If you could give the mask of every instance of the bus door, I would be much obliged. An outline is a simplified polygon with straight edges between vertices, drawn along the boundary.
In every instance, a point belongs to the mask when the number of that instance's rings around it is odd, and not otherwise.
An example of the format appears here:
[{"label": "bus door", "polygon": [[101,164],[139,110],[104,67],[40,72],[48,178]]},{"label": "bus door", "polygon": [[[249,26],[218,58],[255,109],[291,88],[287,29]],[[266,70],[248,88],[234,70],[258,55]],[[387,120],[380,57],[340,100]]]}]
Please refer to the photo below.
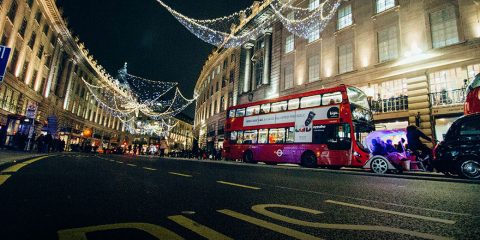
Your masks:
[{"label": "bus door", "polygon": [[313,128],[313,143],[318,144],[325,145],[325,150],[320,153],[319,165],[347,166],[351,164],[351,152],[352,145],[350,128],[350,124],[324,124],[322,125],[315,125]]}]

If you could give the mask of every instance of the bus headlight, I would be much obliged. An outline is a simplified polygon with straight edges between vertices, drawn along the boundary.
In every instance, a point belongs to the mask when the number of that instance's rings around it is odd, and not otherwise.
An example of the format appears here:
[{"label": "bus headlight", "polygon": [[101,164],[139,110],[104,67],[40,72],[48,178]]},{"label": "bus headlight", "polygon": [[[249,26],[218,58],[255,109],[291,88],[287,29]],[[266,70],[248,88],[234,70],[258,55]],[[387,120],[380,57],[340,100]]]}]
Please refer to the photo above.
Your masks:
[{"label": "bus headlight", "polygon": [[355,157],[361,157],[361,154],[355,151],[353,153]]}]

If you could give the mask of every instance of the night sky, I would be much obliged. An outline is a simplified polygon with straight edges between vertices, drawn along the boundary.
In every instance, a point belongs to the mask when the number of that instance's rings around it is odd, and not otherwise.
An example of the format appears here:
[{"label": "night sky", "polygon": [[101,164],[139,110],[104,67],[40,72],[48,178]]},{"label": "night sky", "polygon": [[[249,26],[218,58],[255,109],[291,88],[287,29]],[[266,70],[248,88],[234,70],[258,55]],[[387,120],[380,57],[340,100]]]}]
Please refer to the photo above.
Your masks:
[{"label": "night sky", "polygon": [[[58,7],[62,9],[72,31],[74,35],[78,35],[93,56],[112,76],[116,76],[117,70],[123,66],[124,62],[128,62],[128,70],[131,74],[154,80],[179,82],[179,87],[187,98],[192,98],[195,84],[204,62],[214,47],[197,38],[185,28],[167,11],[154,0],[57,0]],[[211,18],[227,15],[249,6],[254,2],[250,0],[165,0],[164,2],[173,8],[187,16],[200,19]],[[193,117],[194,108],[190,107],[186,113]]]}]

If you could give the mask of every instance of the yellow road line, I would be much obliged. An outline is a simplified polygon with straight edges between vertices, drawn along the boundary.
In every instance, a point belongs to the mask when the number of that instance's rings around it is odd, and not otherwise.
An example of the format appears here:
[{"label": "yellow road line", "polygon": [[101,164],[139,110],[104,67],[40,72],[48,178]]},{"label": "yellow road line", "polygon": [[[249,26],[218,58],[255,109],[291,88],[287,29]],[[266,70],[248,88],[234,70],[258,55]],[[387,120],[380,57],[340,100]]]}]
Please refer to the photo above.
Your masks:
[{"label": "yellow road line", "polygon": [[250,186],[239,184],[229,182],[221,181],[217,181],[217,183],[228,185],[239,187],[251,189],[256,190],[260,190],[261,188]]},{"label": "yellow road line", "polygon": [[302,240],[319,240],[322,238],[318,238],[312,235],[307,234],[296,230],[285,227],[272,223],[259,219],[246,215],[226,209],[222,210],[216,210],[219,212],[224,214],[244,221],[264,228],[283,234],[288,236],[291,237]]},{"label": "yellow road line", "polygon": [[138,165],[132,164],[126,164],[129,166],[136,167]]},{"label": "yellow road line", "polygon": [[356,208],[373,211],[396,215],[413,218],[424,220],[428,221],[437,222],[448,224],[455,224],[456,222],[457,221],[448,220],[437,218],[419,215],[400,212],[382,209],[365,206],[335,201],[331,200],[327,200],[324,202],[328,203],[344,206]]},{"label": "yellow road line", "polygon": [[173,172],[169,172],[169,174],[180,176],[185,177],[192,177],[192,175],[185,174]]},{"label": "yellow road line", "polygon": [[233,239],[212,229],[198,223],[192,220],[181,215],[177,215],[175,216],[170,216],[167,218],[182,226],[190,230],[207,239],[214,240],[229,240]]},{"label": "yellow road line", "polygon": [[143,169],[149,170],[152,171],[156,171],[157,169],[147,167],[143,167]]},{"label": "yellow road line", "polygon": [[20,163],[19,163],[8,168],[2,171],[2,173],[14,173],[18,171],[22,168],[37,161],[47,158],[49,156],[43,156],[41,157],[36,158]]},{"label": "yellow road line", "polygon": [[4,184],[11,176],[12,175],[0,175],[0,185]]}]

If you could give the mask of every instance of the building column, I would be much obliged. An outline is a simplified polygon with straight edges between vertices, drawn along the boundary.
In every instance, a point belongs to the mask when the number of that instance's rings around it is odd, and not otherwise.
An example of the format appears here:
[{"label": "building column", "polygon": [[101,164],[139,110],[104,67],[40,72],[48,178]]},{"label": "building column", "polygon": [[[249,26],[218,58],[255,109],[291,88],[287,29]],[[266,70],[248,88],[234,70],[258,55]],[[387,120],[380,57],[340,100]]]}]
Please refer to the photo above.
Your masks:
[{"label": "building column", "polygon": [[251,75],[251,68],[252,64],[251,60],[252,54],[252,49],[254,45],[252,43],[248,43],[244,45],[244,46],[246,53],[245,63],[245,67],[244,82],[243,93],[246,93],[250,91]]},{"label": "building column", "polygon": [[57,76],[58,72],[58,67],[61,55],[61,45],[60,41],[57,40],[55,46],[50,67],[50,72],[48,78],[44,95],[47,99],[50,96],[53,82],[53,79]]},{"label": "building column", "polygon": [[[431,120],[431,115],[429,94],[429,85],[427,76],[421,76],[407,79],[408,101],[409,123],[413,125],[416,124],[417,117],[420,121],[420,126],[417,126],[427,135],[433,137],[433,134]],[[427,144],[431,146],[431,143],[427,143]]]},{"label": "building column", "polygon": [[[62,91],[60,95],[64,95],[64,107],[65,111],[69,106],[70,94],[72,82],[73,74],[75,67],[75,62],[73,59],[69,61],[69,66],[68,71],[65,77],[67,78],[65,80],[67,83],[66,91],[64,92]],[[61,89],[63,89],[63,84],[60,84]],[[58,96],[61,97],[63,96]]]},{"label": "building column", "polygon": [[269,84],[270,80],[270,68],[271,56],[272,44],[271,46],[272,33],[271,31],[267,31],[264,37],[265,49],[263,61],[263,80],[262,84],[264,85]]}]

